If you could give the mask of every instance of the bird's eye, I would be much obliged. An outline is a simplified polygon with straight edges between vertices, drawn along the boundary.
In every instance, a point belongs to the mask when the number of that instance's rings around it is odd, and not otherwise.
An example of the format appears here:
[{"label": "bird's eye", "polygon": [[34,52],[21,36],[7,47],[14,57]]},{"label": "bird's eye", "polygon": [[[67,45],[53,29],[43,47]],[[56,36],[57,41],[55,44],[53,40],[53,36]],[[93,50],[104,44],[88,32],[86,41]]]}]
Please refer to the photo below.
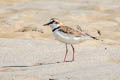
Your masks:
[{"label": "bird's eye", "polygon": [[50,20],[48,24],[49,25],[55,22],[52,20]]}]

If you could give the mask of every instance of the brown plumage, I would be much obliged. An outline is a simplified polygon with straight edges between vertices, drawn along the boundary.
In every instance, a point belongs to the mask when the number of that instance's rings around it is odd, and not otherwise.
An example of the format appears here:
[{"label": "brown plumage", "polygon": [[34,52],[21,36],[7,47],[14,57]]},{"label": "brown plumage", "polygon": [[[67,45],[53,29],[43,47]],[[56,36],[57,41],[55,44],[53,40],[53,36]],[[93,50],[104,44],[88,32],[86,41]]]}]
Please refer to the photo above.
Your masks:
[{"label": "brown plumage", "polygon": [[67,33],[76,37],[85,36],[87,34],[84,34],[74,29],[64,25],[56,18],[55,18],[50,19],[54,21],[55,22],[57,22],[55,23],[61,25],[59,27],[59,31],[61,31],[65,33]]},{"label": "brown plumage", "polygon": [[59,30],[60,31],[65,32],[63,33],[67,33],[76,37],[84,36],[86,35],[74,29],[67,26],[60,25],[62,26],[58,26],[60,27]]}]

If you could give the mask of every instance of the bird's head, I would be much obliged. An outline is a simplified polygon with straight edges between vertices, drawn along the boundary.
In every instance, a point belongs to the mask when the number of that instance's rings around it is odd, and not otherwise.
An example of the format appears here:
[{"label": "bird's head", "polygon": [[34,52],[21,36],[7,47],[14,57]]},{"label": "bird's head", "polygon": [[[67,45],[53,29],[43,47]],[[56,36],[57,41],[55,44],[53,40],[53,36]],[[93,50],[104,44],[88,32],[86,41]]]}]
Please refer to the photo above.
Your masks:
[{"label": "bird's head", "polygon": [[43,25],[44,26],[49,26],[49,24],[51,28],[56,28],[62,25],[62,24],[59,20],[55,18],[51,18],[49,22]]}]

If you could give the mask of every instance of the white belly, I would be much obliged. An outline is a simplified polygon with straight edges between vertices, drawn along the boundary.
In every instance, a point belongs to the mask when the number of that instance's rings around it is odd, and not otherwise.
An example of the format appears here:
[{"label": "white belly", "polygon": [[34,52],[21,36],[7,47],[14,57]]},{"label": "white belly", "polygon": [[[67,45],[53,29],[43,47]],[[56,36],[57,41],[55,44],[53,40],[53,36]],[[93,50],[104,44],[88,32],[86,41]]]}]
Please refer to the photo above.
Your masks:
[{"label": "white belly", "polygon": [[53,33],[56,39],[60,41],[65,43],[72,44],[78,43],[92,38],[88,37],[90,36],[86,36],[76,37],[75,36],[64,33],[57,30],[55,31],[53,32],[55,33]]}]

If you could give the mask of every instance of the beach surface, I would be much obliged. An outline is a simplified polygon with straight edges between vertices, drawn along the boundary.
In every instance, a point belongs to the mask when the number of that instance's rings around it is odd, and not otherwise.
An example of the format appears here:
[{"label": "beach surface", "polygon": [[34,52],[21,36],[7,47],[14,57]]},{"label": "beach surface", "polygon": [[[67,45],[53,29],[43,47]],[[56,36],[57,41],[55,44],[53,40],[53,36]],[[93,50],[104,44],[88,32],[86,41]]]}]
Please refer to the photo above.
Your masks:
[{"label": "beach surface", "polygon": [[[30,0],[0,0],[0,80],[120,80],[120,1],[118,0],[68,0]],[[88,40],[74,45],[75,49],[75,62],[69,62],[72,58],[72,50],[69,45],[69,52],[67,58],[68,62],[64,63],[63,62],[64,57],[65,53],[65,44],[60,42],[55,39],[49,26],[42,26],[49,21],[49,19],[55,17],[57,18],[65,24],[79,31],[81,27],[84,32],[90,33],[89,34],[96,37],[101,40]],[[100,31],[100,35],[99,36],[98,31]]]}]

